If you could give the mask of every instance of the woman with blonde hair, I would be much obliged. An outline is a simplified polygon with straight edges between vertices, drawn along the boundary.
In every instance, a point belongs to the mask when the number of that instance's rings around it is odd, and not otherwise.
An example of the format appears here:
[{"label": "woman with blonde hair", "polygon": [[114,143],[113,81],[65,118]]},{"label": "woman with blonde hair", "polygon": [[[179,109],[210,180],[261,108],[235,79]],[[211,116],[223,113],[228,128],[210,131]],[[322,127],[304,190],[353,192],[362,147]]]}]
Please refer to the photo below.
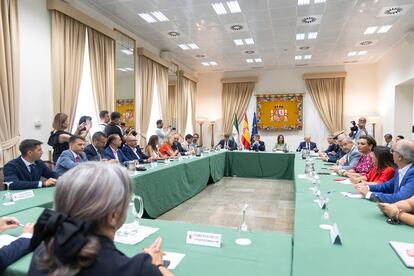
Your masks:
[{"label": "woman with blonde hair", "polygon": [[178,155],[179,154],[178,150],[176,150],[174,151],[172,147],[173,145],[173,137],[170,133],[164,136],[164,142],[161,146],[159,150],[162,156],[167,157],[173,157]]},{"label": "woman with blonde hair", "polygon": [[164,266],[162,256],[161,246],[162,242],[161,238],[157,238],[153,244],[143,252],[130,258],[126,256],[116,248],[114,241],[115,233],[125,222],[132,191],[132,184],[124,167],[103,162],[89,162],[83,163],[69,171],[58,180],[54,197],[54,211],[45,209],[36,223],[32,243],[32,248],[37,248],[33,255],[28,275],[148,275],[172,275]]}]

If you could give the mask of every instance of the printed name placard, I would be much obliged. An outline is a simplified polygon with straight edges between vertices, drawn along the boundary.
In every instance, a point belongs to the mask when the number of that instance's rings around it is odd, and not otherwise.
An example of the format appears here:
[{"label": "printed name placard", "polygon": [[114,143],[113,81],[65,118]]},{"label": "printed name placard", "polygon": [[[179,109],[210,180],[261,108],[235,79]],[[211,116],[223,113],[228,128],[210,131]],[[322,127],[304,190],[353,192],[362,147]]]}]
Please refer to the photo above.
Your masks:
[{"label": "printed name placard", "polygon": [[34,197],[34,193],[33,190],[28,190],[26,191],[19,192],[17,193],[13,193],[12,195],[13,201],[16,201],[30,198]]},{"label": "printed name placard", "polygon": [[342,245],[342,243],[340,233],[337,224],[335,223],[331,229],[330,231],[331,241],[332,244]]},{"label": "printed name placard", "polygon": [[187,231],[187,235],[186,242],[187,244],[191,244],[204,246],[215,247],[221,247],[221,234],[208,233],[204,232]]}]

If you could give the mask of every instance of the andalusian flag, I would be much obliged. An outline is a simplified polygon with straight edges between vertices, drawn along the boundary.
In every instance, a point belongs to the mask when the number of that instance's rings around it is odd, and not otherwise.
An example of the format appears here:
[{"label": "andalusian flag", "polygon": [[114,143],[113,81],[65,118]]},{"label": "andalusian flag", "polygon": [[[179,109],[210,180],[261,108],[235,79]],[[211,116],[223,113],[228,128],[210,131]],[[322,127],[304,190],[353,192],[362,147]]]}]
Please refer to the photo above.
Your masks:
[{"label": "andalusian flag", "polygon": [[239,143],[239,129],[238,125],[239,125],[236,114],[234,113],[233,127],[232,134],[232,138],[235,142]]},{"label": "andalusian flag", "polygon": [[250,140],[251,138],[248,123],[246,112],[244,115],[243,128],[241,141],[244,146],[245,149],[250,149]]}]

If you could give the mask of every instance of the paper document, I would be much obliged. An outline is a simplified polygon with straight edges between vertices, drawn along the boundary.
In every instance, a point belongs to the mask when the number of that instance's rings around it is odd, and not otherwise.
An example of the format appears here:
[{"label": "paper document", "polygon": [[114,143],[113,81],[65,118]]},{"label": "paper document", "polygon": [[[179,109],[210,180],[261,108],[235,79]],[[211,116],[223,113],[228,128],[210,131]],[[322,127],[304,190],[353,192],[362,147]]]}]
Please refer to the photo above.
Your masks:
[{"label": "paper document", "polygon": [[296,176],[300,179],[307,179],[307,176],[304,174],[299,174]]},{"label": "paper document", "polygon": [[0,235],[0,248],[1,248],[8,245],[17,239],[16,237],[6,234],[2,234],[4,235]]},{"label": "paper document", "polygon": [[181,261],[184,258],[185,254],[178,253],[172,252],[163,252],[167,254],[163,256],[163,260],[171,261],[170,262],[169,266],[168,264],[168,269],[174,270],[176,267]]},{"label": "paper document", "polygon": [[116,232],[114,241],[117,242],[125,244],[136,244],[140,242],[159,230],[159,228],[155,228],[144,226],[139,225],[139,227],[137,223],[128,223],[130,224],[125,224]]},{"label": "paper document", "polygon": [[391,241],[389,242],[391,246],[400,258],[405,265],[410,268],[414,268],[414,257],[408,255],[407,251],[410,250],[412,250],[414,248],[414,244],[412,243],[406,243],[394,241]]},{"label": "paper document", "polygon": [[351,185],[352,184],[350,180],[351,179],[344,179],[346,180],[338,181],[337,182],[342,184]]},{"label": "paper document", "polygon": [[359,193],[343,192],[341,192],[341,194],[347,197],[351,198],[362,199],[363,197],[363,195]]}]

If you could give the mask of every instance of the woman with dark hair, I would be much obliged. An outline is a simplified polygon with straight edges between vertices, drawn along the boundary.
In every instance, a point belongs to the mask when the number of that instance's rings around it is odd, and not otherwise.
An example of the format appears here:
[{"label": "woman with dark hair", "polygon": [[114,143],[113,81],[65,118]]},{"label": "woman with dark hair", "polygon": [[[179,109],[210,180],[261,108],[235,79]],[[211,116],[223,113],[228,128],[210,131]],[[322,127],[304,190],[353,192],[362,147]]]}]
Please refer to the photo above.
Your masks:
[{"label": "woman with dark hair", "polygon": [[373,166],[372,155],[372,150],[376,147],[376,143],[375,139],[371,136],[367,135],[361,135],[358,140],[357,145],[358,150],[361,154],[361,156],[358,162],[354,168],[345,172],[344,175],[349,176],[350,176],[350,173],[356,173],[361,175],[365,175],[366,174],[371,170]]},{"label": "woman with dark hair", "polygon": [[163,158],[160,152],[159,153],[158,145],[159,139],[157,135],[153,135],[151,136],[150,137],[147,145],[145,148],[145,154],[153,159],[158,160]]},{"label": "woman with dark hair", "polygon": [[123,225],[126,219],[128,207],[132,193],[132,185],[125,168],[104,162],[86,162],[69,171],[58,180],[54,197],[54,211],[45,209],[36,223],[30,248],[36,248],[32,258],[28,274],[32,276],[55,275],[63,275],[67,276],[78,275],[147,275],[151,276],[172,275],[170,271],[165,267],[162,259],[163,253],[161,249],[162,242],[161,238],[157,238],[155,242],[141,253],[131,257],[126,256],[116,248],[114,241],[116,231]]},{"label": "woman with dark hair", "polygon": [[274,150],[277,151],[287,151],[287,144],[285,143],[284,136],[280,134],[281,135],[278,135],[276,144]]},{"label": "woman with dark hair", "polygon": [[394,176],[396,165],[393,161],[393,157],[391,153],[389,148],[385,146],[378,146],[374,148],[373,153],[372,159],[374,167],[365,175],[361,176],[362,175],[356,174],[350,175],[350,179],[352,183],[357,184],[363,183],[370,184],[381,184],[393,178]]}]

